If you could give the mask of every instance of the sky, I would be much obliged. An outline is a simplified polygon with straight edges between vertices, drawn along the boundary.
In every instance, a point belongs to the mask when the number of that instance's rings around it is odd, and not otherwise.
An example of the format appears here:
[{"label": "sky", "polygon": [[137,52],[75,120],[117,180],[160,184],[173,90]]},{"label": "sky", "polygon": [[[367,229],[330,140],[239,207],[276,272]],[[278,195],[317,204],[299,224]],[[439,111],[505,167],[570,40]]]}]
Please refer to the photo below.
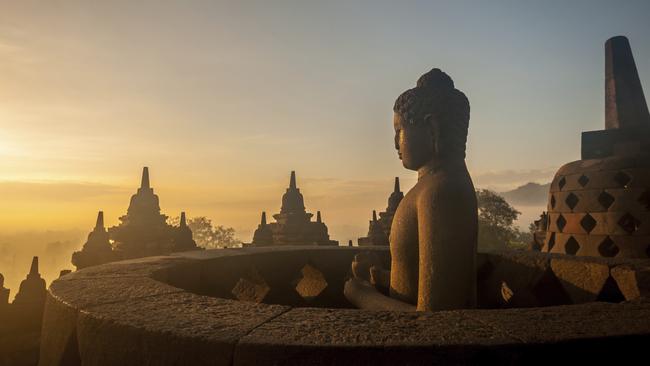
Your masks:
[{"label": "sky", "polygon": [[[236,228],[239,238],[249,242],[262,212],[277,213],[291,170],[295,170],[309,212],[321,211],[333,239],[345,242],[365,234],[372,209],[383,210],[395,176],[401,177],[403,190],[414,185],[416,173],[403,169],[393,146],[392,107],[396,97],[434,66],[443,69],[468,97],[472,108],[466,160],[476,186],[503,192],[528,182],[547,183],[560,165],[580,158],[580,131],[604,129],[604,43],[610,36],[625,35],[630,39],[643,86],[650,87],[650,1],[632,1],[290,1],[60,1],[0,0],[0,234],[39,230],[91,230],[98,210],[104,210],[107,224],[117,225],[139,183],[141,168],[149,165],[153,186],[167,215],[209,216],[215,223]],[[524,228],[542,208],[534,208],[522,218]]]}]

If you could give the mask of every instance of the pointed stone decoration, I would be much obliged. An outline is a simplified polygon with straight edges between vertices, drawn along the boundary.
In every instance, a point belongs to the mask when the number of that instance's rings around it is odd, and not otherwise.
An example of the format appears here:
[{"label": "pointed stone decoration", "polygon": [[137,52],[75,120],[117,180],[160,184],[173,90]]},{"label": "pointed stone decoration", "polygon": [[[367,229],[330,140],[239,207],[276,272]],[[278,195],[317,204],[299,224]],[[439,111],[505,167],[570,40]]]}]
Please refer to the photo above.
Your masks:
[{"label": "pointed stone decoration", "polygon": [[39,261],[38,256],[34,256],[31,264],[29,275],[37,276],[40,277],[39,268]]},{"label": "pointed stone decoration", "polygon": [[291,171],[290,180],[289,190],[290,189],[295,189],[297,188],[296,179],[295,171]]},{"label": "pointed stone decoration", "polygon": [[390,216],[388,221],[392,222],[392,216],[395,212],[399,204],[405,195],[401,192],[400,188],[400,184],[399,177],[395,177],[394,190],[391,194],[388,200],[388,206],[384,214],[379,216]]},{"label": "pointed stone decoration", "polygon": [[102,264],[114,261],[118,259],[111,246],[108,233],[105,228],[103,211],[98,211],[95,228],[89,234],[86,242],[80,251],[74,252],[72,256],[72,263],[79,269],[85,268],[91,266]]},{"label": "pointed stone decoration", "polygon": [[105,231],[103,211],[99,211],[98,214],[96,222],[95,229],[97,231]]},{"label": "pointed stone decoration", "polygon": [[197,245],[193,238],[193,234],[191,229],[187,224],[186,216],[185,212],[181,212],[179,222],[179,227],[175,228],[175,232],[173,237],[173,241],[171,249],[171,252],[179,252],[196,250],[201,249]]},{"label": "pointed stone decoration", "polygon": [[388,199],[388,205],[385,211],[383,211],[377,214],[376,210],[373,210],[372,220],[370,221],[369,226],[368,236],[359,238],[358,241],[358,245],[362,246],[377,245],[388,245],[388,239],[390,235],[390,231],[394,215],[398,207],[404,196],[400,189],[400,184],[399,177],[395,177],[394,182],[394,188]]},{"label": "pointed stone decoration", "polygon": [[606,75],[605,88],[605,129],[623,129],[640,126],[650,127],[650,116],[629,41],[625,36],[617,36],[609,39],[605,45],[605,71]]},{"label": "pointed stone decoration", "polygon": [[179,227],[187,227],[186,216],[185,212],[181,212],[180,221]]},{"label": "pointed stone decoration", "polygon": [[321,223],[322,223],[321,212],[319,211],[317,211],[317,217],[316,222]]},{"label": "pointed stone decoration", "polygon": [[29,273],[26,277],[26,279],[21,282],[19,290],[14,300],[13,304],[20,306],[33,306],[41,309],[44,305],[46,293],[46,287],[45,280],[40,277],[39,270],[39,264],[38,257],[34,256],[32,261]]},{"label": "pointed stone decoration", "polygon": [[267,223],[266,211],[262,211],[260,223],[258,227],[254,232],[252,244],[263,246],[268,246],[273,245],[273,233]]},{"label": "pointed stone decoration", "polygon": [[[296,180],[296,175],[294,170],[291,173],[289,186],[286,191],[282,198],[281,214],[286,214],[302,216],[306,215],[304,204],[304,200],[302,195],[297,187]],[[309,218],[312,216],[309,214]]]},{"label": "pointed stone decoration", "polygon": [[9,289],[4,288],[4,277],[0,272],[0,315],[3,309],[3,308],[7,306],[9,297],[10,291]]},{"label": "pointed stone decoration", "polygon": [[148,167],[143,167],[143,169],[141,181],[141,189],[149,189],[150,187],[149,172]]}]

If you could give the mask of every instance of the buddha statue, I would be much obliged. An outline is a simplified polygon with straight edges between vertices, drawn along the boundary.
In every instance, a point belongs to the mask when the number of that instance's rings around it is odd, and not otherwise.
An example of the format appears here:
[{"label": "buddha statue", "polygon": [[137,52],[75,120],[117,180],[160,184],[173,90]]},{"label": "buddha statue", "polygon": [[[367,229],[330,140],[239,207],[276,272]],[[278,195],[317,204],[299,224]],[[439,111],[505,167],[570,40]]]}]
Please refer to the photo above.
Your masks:
[{"label": "buddha statue", "polygon": [[[477,205],[474,187],[464,160],[469,118],[469,102],[465,95],[454,87],[452,79],[439,69],[434,69],[420,77],[415,88],[408,90],[398,97],[394,107],[395,147],[404,167],[418,172],[418,181],[400,202],[393,218],[390,235],[391,273],[371,265],[368,274],[356,274],[346,283],[344,292],[349,301],[357,307],[376,310],[429,311],[469,308],[476,307],[476,277],[475,268],[477,244]],[[388,287],[388,297],[376,288],[383,286]],[[369,267],[356,264],[355,269]]]}]

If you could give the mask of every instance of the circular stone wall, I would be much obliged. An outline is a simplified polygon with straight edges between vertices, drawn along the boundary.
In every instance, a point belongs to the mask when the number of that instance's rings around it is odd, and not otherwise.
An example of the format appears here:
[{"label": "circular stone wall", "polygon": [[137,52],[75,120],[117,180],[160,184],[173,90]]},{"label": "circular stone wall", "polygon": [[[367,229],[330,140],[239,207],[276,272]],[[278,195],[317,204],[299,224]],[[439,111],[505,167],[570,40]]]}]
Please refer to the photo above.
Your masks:
[{"label": "circular stone wall", "polygon": [[[229,249],[182,253],[174,256],[145,258],[88,268],[62,277],[50,285],[44,318],[40,365],[249,365],[306,364],[329,365],[352,364],[384,365],[407,364],[543,364],[559,362],[624,362],[628,359],[645,357],[644,343],[650,340],[650,304],[645,301],[650,284],[650,262],[637,260],[617,261],[595,258],[579,258],[529,252],[482,253],[479,257],[479,294],[484,306],[504,308],[447,311],[431,313],[376,312],[339,308],[323,308],[314,306],[346,306],[339,292],[354,255],[365,248],[303,246],[299,247]],[[554,303],[570,303],[574,305],[539,306]],[[386,256],[387,249],[370,249]],[[296,306],[278,304],[294,302]]]}]

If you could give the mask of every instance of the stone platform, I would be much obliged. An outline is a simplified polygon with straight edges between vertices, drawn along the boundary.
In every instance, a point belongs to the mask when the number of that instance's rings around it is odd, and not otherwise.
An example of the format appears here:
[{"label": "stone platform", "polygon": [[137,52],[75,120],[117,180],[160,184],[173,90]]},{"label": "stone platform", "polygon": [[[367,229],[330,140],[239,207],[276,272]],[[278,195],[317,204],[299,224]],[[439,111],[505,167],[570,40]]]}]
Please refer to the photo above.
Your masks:
[{"label": "stone platform", "polygon": [[479,254],[479,302],[482,309],[448,311],[432,313],[373,312],[350,309],[342,294],[342,289],[355,253],[372,250],[387,260],[388,248],[379,248],[299,246],[209,250],[118,262],[89,268],[62,277],[50,285],[45,312],[39,365],[295,365],[548,364],[572,362],[624,363],[646,357],[645,345],[650,339],[650,302],[646,300],[650,289],[650,261],[576,257],[534,252],[504,252]]}]

